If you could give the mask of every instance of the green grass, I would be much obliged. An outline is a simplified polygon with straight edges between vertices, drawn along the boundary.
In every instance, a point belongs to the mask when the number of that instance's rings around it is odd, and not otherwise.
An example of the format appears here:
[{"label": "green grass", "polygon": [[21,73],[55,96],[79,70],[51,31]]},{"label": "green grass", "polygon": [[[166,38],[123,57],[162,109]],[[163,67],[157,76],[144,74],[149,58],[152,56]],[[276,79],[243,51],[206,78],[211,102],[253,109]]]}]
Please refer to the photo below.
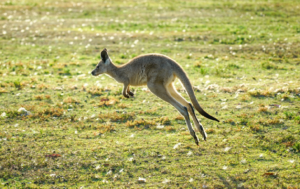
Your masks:
[{"label": "green grass", "polygon": [[[300,109],[300,34],[299,21],[300,4],[297,0],[279,1],[143,1],[57,1],[32,0],[20,1],[11,0],[0,3],[0,167],[0,188],[96,188],[295,188],[300,188],[300,143],[299,139]],[[140,54],[153,52],[168,55],[182,65],[195,87],[195,94],[202,107],[212,115],[220,119],[221,123],[213,122],[198,115],[208,134],[207,141],[196,146],[187,129],[184,121],[175,108],[151,94],[146,87],[134,87],[135,97],[128,99],[121,96],[122,86],[106,75],[93,77],[90,73],[100,59],[100,50],[107,48],[112,59],[117,64],[122,64]],[[187,98],[177,80],[174,85]]]}]

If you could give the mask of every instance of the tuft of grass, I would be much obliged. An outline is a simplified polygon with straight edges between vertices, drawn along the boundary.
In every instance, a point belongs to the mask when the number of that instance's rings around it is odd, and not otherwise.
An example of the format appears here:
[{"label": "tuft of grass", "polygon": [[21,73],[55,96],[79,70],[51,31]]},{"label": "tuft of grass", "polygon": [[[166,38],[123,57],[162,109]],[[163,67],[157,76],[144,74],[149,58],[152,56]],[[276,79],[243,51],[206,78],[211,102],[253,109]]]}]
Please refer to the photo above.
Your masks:
[{"label": "tuft of grass", "polygon": [[285,135],[287,136],[282,136],[279,140],[280,143],[285,143],[290,142],[288,143],[293,143],[297,140],[296,139],[293,135]]},{"label": "tuft of grass", "polygon": [[231,63],[226,66],[228,69],[240,69],[240,66],[236,65],[238,64]]},{"label": "tuft of grass", "polygon": [[282,102],[283,101],[290,101],[291,100],[288,94],[283,94],[279,96]]},{"label": "tuft of grass", "polygon": [[15,88],[18,88],[16,89],[21,90],[23,87],[20,81],[16,80],[18,81],[14,81],[13,83]]},{"label": "tuft of grass", "polygon": [[42,111],[43,114],[52,116],[53,117],[60,117],[64,115],[64,110],[62,108],[50,107],[52,108],[48,108]]},{"label": "tuft of grass", "polygon": [[51,100],[51,96],[49,95],[45,95],[45,98],[49,100],[50,98]]},{"label": "tuft of grass", "polygon": [[115,125],[114,127],[111,122],[106,122],[106,124],[104,124],[98,127],[97,128],[101,134],[108,133],[108,132],[112,132],[116,131]]},{"label": "tuft of grass", "polygon": [[39,84],[35,87],[40,90],[44,90],[49,88],[49,86],[43,83]]},{"label": "tuft of grass", "polygon": [[175,120],[185,120],[183,116],[181,115],[177,115],[175,118]]},{"label": "tuft of grass", "polygon": [[247,94],[243,94],[242,96],[241,94],[240,100],[243,102],[248,102],[250,100],[250,96]]},{"label": "tuft of grass", "polygon": [[120,103],[120,105],[119,103],[117,107],[123,109],[128,108],[128,105],[124,104],[125,103]]},{"label": "tuft of grass", "polygon": [[[15,118],[21,115],[21,112],[19,112],[16,110],[9,110],[5,111],[7,118]],[[1,112],[2,114],[2,111]]]},{"label": "tuft of grass", "polygon": [[236,116],[239,118],[247,119],[252,118],[255,116],[252,114],[246,113],[242,113]]},{"label": "tuft of grass", "polygon": [[262,106],[263,107],[259,107],[258,112],[263,113],[269,112],[268,111],[268,107]]},{"label": "tuft of grass", "polygon": [[67,104],[72,104],[73,103],[78,104],[81,102],[79,100],[72,97],[68,97],[64,99],[63,102]]},{"label": "tuft of grass", "polygon": [[294,119],[294,121],[298,124],[300,124],[300,116],[295,116]]},{"label": "tuft of grass", "polygon": [[219,89],[221,90],[219,91],[222,91],[224,93],[232,93],[233,91],[234,90],[230,87],[223,87]]},{"label": "tuft of grass", "polygon": [[4,88],[1,87],[0,90],[0,95],[4,93],[5,93],[9,92]]},{"label": "tuft of grass", "polygon": [[158,109],[156,107],[148,110],[143,111],[139,111],[139,114],[153,115],[158,115],[157,111],[158,113]]},{"label": "tuft of grass", "polygon": [[124,122],[133,120],[135,118],[135,114],[134,112],[126,113],[125,112],[123,113],[111,112],[113,113],[99,114],[99,118],[103,120],[103,119],[107,119],[112,122]]},{"label": "tuft of grass", "polygon": [[285,116],[285,119],[291,120],[294,119],[295,115],[296,116],[295,112],[285,111],[283,112]]},{"label": "tuft of grass", "polygon": [[108,97],[110,98],[104,97],[99,100],[101,101],[97,103],[96,106],[100,107],[104,107],[113,106],[119,102],[119,100],[113,97]]},{"label": "tuft of grass", "polygon": [[200,70],[201,75],[207,75],[209,71],[207,68],[203,68],[203,66]]},{"label": "tuft of grass", "polygon": [[208,128],[210,129],[206,129],[206,133],[208,134],[212,134],[217,132],[212,128]]},{"label": "tuft of grass", "polygon": [[278,66],[275,64],[271,62],[262,62],[261,65],[262,68],[267,69],[276,69],[274,70],[278,69]]},{"label": "tuft of grass", "polygon": [[171,121],[168,117],[164,116],[166,117],[162,117],[157,120],[158,121],[163,125],[171,125]]},{"label": "tuft of grass", "polygon": [[36,95],[35,94],[34,99],[39,100],[43,100],[44,99],[44,95]]},{"label": "tuft of grass", "polygon": [[262,131],[261,126],[258,124],[249,124],[249,126],[250,130],[254,132],[258,132]]},{"label": "tuft of grass", "polygon": [[151,128],[149,127],[156,125],[156,122],[151,120],[148,120],[141,119],[137,120],[132,121],[132,120],[130,121],[129,119],[126,123],[126,126],[130,128],[138,127],[142,126],[147,129],[147,128]]},{"label": "tuft of grass", "polygon": [[193,66],[197,68],[201,68],[202,66],[202,61],[197,61],[195,62],[194,62]]},{"label": "tuft of grass", "polygon": [[101,96],[103,94],[104,90],[103,88],[98,87],[94,87],[89,90],[87,92],[92,95],[97,96]]},{"label": "tuft of grass", "polygon": [[272,119],[261,119],[260,118],[259,123],[266,126],[272,125],[276,125],[283,124],[283,121],[276,117]]},{"label": "tuft of grass", "polygon": [[250,96],[255,97],[273,97],[275,96],[274,92],[273,92],[269,90],[263,90],[265,91],[259,90],[251,90],[247,92]]},{"label": "tuft of grass", "polygon": [[300,142],[296,142],[298,143],[294,143],[292,147],[295,151],[299,153],[300,151]]},{"label": "tuft of grass", "polygon": [[176,129],[172,126],[166,126],[165,129],[166,131],[171,132],[176,131]]}]

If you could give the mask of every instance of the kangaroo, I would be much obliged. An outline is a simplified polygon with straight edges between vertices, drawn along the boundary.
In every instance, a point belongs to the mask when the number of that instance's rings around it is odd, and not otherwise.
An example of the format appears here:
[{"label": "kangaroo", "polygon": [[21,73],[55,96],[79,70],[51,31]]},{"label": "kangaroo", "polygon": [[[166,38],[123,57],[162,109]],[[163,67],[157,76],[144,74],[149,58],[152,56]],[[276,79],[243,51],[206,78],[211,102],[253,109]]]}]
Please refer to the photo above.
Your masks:
[{"label": "kangaroo", "polygon": [[[191,115],[194,123],[206,142],[207,135],[202,125],[198,120],[195,114],[193,106],[200,114],[209,119],[214,120],[219,122],[219,120],[204,111],[199,104],[196,98],[190,81],[187,75],[181,66],[175,61],[164,55],[152,53],[138,56],[123,65],[118,66],[113,63],[108,54],[107,49],[101,51],[101,60],[96,67],[91,73],[93,76],[97,76],[101,74],[107,74],[113,78],[118,82],[124,85],[122,93],[125,98],[134,97],[134,93],[130,91],[129,86],[136,86],[147,85],[150,91],[158,97],[174,106],[184,117],[187,126],[192,137],[194,138],[196,145],[199,145],[199,140],[190,122],[189,114]],[[186,101],[177,91],[174,87],[173,83],[176,77],[181,81],[189,96],[192,104]]]}]

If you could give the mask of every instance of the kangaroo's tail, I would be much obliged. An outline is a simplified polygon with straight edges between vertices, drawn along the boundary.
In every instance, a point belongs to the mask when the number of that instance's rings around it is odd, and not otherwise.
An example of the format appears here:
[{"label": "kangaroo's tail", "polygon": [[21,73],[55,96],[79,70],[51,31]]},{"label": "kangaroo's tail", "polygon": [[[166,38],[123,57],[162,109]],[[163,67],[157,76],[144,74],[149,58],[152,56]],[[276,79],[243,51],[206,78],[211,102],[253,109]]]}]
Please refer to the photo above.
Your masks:
[{"label": "kangaroo's tail", "polygon": [[176,70],[175,72],[177,77],[179,78],[187,92],[190,98],[193,105],[198,112],[203,116],[209,119],[214,120],[219,122],[219,120],[214,117],[210,115],[202,109],[197,100],[195,96],[193,88],[187,76],[187,75],[181,67],[179,66]]}]

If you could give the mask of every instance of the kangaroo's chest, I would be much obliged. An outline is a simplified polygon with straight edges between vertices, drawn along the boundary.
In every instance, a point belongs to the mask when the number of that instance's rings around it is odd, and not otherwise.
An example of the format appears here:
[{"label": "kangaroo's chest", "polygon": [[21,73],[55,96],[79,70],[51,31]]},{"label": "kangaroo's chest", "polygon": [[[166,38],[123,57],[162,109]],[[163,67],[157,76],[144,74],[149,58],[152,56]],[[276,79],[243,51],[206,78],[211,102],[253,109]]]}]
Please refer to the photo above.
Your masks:
[{"label": "kangaroo's chest", "polygon": [[130,85],[137,86],[142,85],[146,85],[147,83],[147,76],[146,71],[144,67],[139,67],[141,68],[135,71],[137,72],[133,72],[133,73],[130,78]]}]

